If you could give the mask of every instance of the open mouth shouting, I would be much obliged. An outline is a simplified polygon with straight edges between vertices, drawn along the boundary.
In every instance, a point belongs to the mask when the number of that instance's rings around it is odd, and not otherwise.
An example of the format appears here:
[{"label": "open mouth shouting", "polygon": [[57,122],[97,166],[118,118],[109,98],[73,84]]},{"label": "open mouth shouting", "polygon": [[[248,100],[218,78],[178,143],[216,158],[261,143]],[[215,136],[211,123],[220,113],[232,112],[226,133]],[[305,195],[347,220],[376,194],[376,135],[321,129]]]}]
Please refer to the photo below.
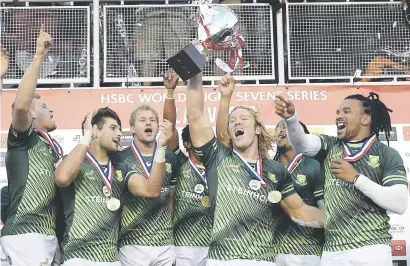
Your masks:
[{"label": "open mouth shouting", "polygon": [[149,136],[151,136],[153,132],[152,128],[147,128],[144,130],[144,134],[145,133]]},{"label": "open mouth shouting", "polygon": [[235,137],[237,138],[243,135],[244,135],[244,130],[241,128],[237,128],[235,131]]},{"label": "open mouth shouting", "polygon": [[337,132],[339,136],[346,127],[347,125],[348,124],[344,121],[338,120],[340,121],[336,121],[337,131]]}]

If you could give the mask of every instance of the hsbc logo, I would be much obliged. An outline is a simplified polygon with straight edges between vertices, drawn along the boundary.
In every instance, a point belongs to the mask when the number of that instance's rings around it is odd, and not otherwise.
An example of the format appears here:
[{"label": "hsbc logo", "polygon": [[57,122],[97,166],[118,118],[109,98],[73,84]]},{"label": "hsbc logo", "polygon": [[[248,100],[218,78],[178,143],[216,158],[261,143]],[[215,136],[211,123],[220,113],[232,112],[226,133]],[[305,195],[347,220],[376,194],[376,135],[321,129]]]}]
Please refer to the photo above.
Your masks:
[{"label": "hsbc logo", "polygon": [[405,226],[400,224],[392,224],[390,227],[390,231],[393,233],[404,233],[405,229]]},{"label": "hsbc logo", "polygon": [[404,240],[393,240],[391,241],[392,255],[395,256],[406,256],[406,241]]}]

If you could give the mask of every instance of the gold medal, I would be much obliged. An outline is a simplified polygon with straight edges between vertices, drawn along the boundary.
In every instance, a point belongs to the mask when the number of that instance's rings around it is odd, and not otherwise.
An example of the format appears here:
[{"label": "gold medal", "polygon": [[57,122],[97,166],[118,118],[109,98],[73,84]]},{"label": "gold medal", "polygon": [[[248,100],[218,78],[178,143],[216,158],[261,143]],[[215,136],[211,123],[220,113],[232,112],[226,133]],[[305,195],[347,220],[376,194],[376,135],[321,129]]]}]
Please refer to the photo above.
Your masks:
[{"label": "gold medal", "polygon": [[210,201],[208,196],[205,196],[203,197],[201,202],[202,202],[203,207],[208,208],[210,207]]},{"label": "gold medal", "polygon": [[119,209],[121,205],[120,200],[117,199],[112,197],[113,198],[108,199],[106,202],[107,208],[111,211],[115,211]]}]

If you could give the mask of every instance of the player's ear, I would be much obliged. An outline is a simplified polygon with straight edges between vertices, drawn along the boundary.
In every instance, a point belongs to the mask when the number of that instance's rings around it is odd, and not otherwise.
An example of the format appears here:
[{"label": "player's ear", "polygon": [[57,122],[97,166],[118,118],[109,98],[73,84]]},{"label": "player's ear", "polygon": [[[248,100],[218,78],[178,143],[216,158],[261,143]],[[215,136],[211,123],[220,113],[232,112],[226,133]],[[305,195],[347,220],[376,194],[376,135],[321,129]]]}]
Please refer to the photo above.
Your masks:
[{"label": "player's ear", "polygon": [[366,114],[362,117],[361,125],[362,124],[363,126],[367,126],[370,125],[371,121],[371,116]]},{"label": "player's ear", "polygon": [[260,135],[261,133],[261,126],[257,126],[256,129],[256,135]]}]

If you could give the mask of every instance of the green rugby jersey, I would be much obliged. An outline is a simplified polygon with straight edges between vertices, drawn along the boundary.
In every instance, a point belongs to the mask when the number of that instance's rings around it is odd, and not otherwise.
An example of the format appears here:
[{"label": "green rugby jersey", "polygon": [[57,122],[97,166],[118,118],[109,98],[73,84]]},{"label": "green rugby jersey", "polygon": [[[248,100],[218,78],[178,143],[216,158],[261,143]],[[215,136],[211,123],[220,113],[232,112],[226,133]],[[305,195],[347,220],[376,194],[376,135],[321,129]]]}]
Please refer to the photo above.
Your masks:
[{"label": "green rugby jersey", "polygon": [[[90,162],[85,158],[75,181],[67,187],[59,189],[62,198],[64,209],[66,229],[62,243],[62,261],[78,258],[84,259],[96,262],[112,262],[119,261],[119,256],[117,246],[121,208],[113,212],[107,208],[106,202],[107,198],[103,192],[104,183],[98,172]],[[111,195],[122,202],[124,186],[124,174],[119,170],[114,169],[114,172],[111,185]]]},{"label": "green rugby jersey", "polygon": [[213,220],[213,224],[209,254],[209,259],[224,260],[242,259],[274,261],[277,254],[274,241],[275,234],[280,224],[282,210],[279,203],[273,204],[268,201],[268,192],[276,190],[280,192],[283,199],[295,193],[289,172],[280,163],[270,160],[263,160],[262,177],[268,186],[253,190],[250,185],[256,180],[254,176],[250,174],[238,156],[234,154],[232,149],[227,148],[218,139],[214,138],[202,147],[196,148],[197,153],[205,164],[208,180],[209,191],[211,203],[211,212]]},{"label": "green rugby jersey", "polygon": [[[333,160],[344,158],[343,147],[343,142],[334,137],[323,135],[319,135],[322,144],[321,149],[315,157],[321,164],[321,169],[322,173],[325,177],[324,195],[325,205],[325,238],[324,251],[342,251],[371,245],[384,244],[389,245],[391,237],[389,233],[389,218],[385,210],[377,205],[360,191],[351,183],[347,183],[337,178],[331,171],[331,165]],[[364,175],[377,184],[385,186],[391,186],[397,184],[407,185],[407,179],[403,161],[396,150],[376,140],[358,161],[350,162],[356,171]],[[351,150],[355,153],[361,149],[363,142],[359,143],[346,143]]]},{"label": "green rugby jersey", "polygon": [[[126,188],[124,196],[124,202],[121,220],[121,225],[119,241],[119,247],[126,245],[161,246],[173,245],[173,233],[170,194],[170,187],[175,185],[174,172],[176,168],[176,154],[168,150],[166,152],[166,173],[164,179],[163,186],[159,197],[155,198],[143,198],[133,196]],[[130,146],[123,151],[115,154],[112,157],[125,174],[125,183],[126,187],[130,176],[135,173],[143,175],[143,171]],[[153,156],[142,155],[146,162],[151,160]]]},{"label": "green rugby jersey", "polygon": [[[291,220],[287,214],[283,214],[283,219],[282,221],[284,230],[279,230],[278,234],[275,240],[278,243],[279,253],[285,254],[304,255],[313,255],[320,256],[322,252],[322,248],[324,240],[324,230],[301,226]],[[317,207],[317,201],[322,200],[323,196],[324,179],[320,172],[320,166],[319,162],[308,157],[299,154],[294,159],[295,161],[291,162],[287,168],[291,174],[294,189],[306,204],[312,206]]]},{"label": "green rugby jersey", "polygon": [[[179,150],[176,151],[178,159],[178,166],[175,197],[174,230],[174,244],[177,246],[201,246],[208,247],[210,242],[212,225],[209,206],[207,204],[208,191],[206,188],[206,184],[193,170],[187,157]],[[196,165],[200,173],[204,172],[205,168],[202,166]],[[196,188],[204,188],[203,192],[200,190],[196,190]]]},{"label": "green rugby jersey", "polygon": [[56,221],[56,214],[55,203],[56,187],[54,181],[54,171],[58,156],[47,142],[39,133],[34,130],[32,126],[25,132],[16,132],[11,126],[9,130],[7,144],[8,149],[5,160],[7,172],[10,205],[8,218],[2,230],[2,236],[30,233],[36,233],[48,235],[55,235]]}]

